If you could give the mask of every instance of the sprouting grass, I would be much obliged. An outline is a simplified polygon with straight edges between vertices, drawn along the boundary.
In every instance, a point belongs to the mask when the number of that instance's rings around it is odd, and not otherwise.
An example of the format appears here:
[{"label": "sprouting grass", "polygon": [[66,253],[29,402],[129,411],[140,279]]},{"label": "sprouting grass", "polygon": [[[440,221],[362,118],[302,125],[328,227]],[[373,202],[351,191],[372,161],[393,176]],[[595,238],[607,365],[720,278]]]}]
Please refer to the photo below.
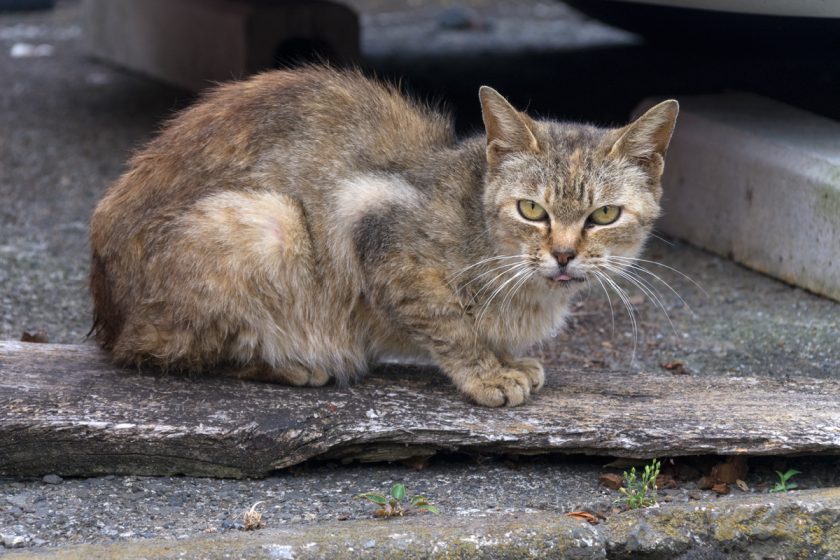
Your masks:
[{"label": "sprouting grass", "polygon": [[795,469],[789,469],[783,473],[779,471],[775,471],[780,479],[770,491],[771,493],[784,492],[797,488],[798,484],[794,482],[789,482],[792,477],[802,473]]},{"label": "sprouting grass", "polygon": [[431,504],[425,496],[419,495],[415,495],[406,501],[406,489],[403,483],[397,483],[391,487],[389,495],[375,492],[360,493],[357,497],[365,499],[375,504],[379,507],[373,514],[378,517],[391,517],[402,516],[413,510],[429,512],[436,514],[440,512],[435,505]]},{"label": "sprouting grass", "polygon": [[659,475],[661,464],[656,458],[650,464],[645,466],[640,478],[637,474],[634,466],[629,472],[623,472],[624,486],[618,490],[623,496],[616,501],[624,504],[630,509],[635,509],[652,506],[657,503],[656,498],[656,480]]}]

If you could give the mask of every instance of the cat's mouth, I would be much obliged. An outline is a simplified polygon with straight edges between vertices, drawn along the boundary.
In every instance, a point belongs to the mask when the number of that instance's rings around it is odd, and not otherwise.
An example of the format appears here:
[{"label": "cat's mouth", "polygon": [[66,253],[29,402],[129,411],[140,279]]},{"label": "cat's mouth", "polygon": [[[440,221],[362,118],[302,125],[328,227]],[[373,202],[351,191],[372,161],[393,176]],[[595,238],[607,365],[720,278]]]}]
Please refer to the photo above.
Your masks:
[{"label": "cat's mouth", "polygon": [[552,281],[559,284],[568,284],[574,282],[583,282],[585,279],[581,276],[573,275],[566,271],[558,271],[548,277]]}]

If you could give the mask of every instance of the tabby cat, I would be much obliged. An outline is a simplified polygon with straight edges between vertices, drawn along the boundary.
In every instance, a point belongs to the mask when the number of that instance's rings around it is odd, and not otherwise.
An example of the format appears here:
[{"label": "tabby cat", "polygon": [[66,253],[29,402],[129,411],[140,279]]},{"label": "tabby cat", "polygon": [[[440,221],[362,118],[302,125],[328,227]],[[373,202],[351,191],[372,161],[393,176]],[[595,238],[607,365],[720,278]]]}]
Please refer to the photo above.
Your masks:
[{"label": "tabby cat", "polygon": [[529,118],[488,86],[478,90],[486,134],[458,140],[448,115],[405,97],[396,87],[367,79],[358,72],[314,67],[291,71],[274,71],[216,89],[175,118],[141,151],[96,207],[91,222],[94,333],[119,364],[189,371],[228,371],[241,378],[318,387],[333,378],[343,383],[384,358],[432,360],[472,402],[487,406],[519,405],[544,385],[543,366],[522,353],[563,324],[570,303],[585,281],[618,257],[637,256],[658,213],[664,158],[678,111],[677,101],[664,101],[624,128],[610,129]]}]

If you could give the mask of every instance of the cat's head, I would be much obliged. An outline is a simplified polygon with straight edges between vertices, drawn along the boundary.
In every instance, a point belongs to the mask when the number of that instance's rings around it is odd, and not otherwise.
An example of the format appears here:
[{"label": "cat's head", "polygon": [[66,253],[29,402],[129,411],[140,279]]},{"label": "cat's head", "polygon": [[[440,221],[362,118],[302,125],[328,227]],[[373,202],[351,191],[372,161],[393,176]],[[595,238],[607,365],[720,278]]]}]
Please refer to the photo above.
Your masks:
[{"label": "cat's head", "polygon": [[632,123],[620,129],[600,129],[592,126],[534,120],[513,108],[497,91],[485,86],[479,91],[486,132],[487,171],[483,202],[487,226],[500,255],[523,255],[537,280],[543,280],[546,285],[568,288],[579,286],[584,279],[622,270],[638,255],[653,224],[660,212],[661,178],[665,155],[678,112],[678,103],[672,99],[656,105]]}]

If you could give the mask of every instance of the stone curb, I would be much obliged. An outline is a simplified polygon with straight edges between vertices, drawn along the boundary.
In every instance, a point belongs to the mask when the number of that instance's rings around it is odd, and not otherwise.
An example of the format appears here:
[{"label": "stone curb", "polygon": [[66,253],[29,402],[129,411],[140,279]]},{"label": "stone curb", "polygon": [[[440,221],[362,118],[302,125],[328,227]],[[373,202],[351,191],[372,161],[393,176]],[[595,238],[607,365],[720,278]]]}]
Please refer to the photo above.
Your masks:
[{"label": "stone curb", "polygon": [[[840,125],[828,119],[755,95],[729,93],[719,95],[691,96],[681,99],[682,110],[669,150],[663,182],[663,216],[658,226],[666,232],[764,273],[840,301],[840,261],[836,253],[840,240]],[[653,103],[647,100],[638,110]]]},{"label": "stone curb", "polygon": [[235,558],[295,559],[324,558],[542,558],[601,559],[742,558],[840,558],[840,488],[798,491],[783,495],[766,494],[738,499],[697,502],[685,505],[667,505],[613,515],[597,526],[559,514],[546,512],[477,517],[423,516],[314,524],[214,536],[210,535],[175,541],[147,541],[102,545],[81,545],[46,551],[9,553],[9,559],[30,558],[75,559],[102,558],[208,559]]}]

